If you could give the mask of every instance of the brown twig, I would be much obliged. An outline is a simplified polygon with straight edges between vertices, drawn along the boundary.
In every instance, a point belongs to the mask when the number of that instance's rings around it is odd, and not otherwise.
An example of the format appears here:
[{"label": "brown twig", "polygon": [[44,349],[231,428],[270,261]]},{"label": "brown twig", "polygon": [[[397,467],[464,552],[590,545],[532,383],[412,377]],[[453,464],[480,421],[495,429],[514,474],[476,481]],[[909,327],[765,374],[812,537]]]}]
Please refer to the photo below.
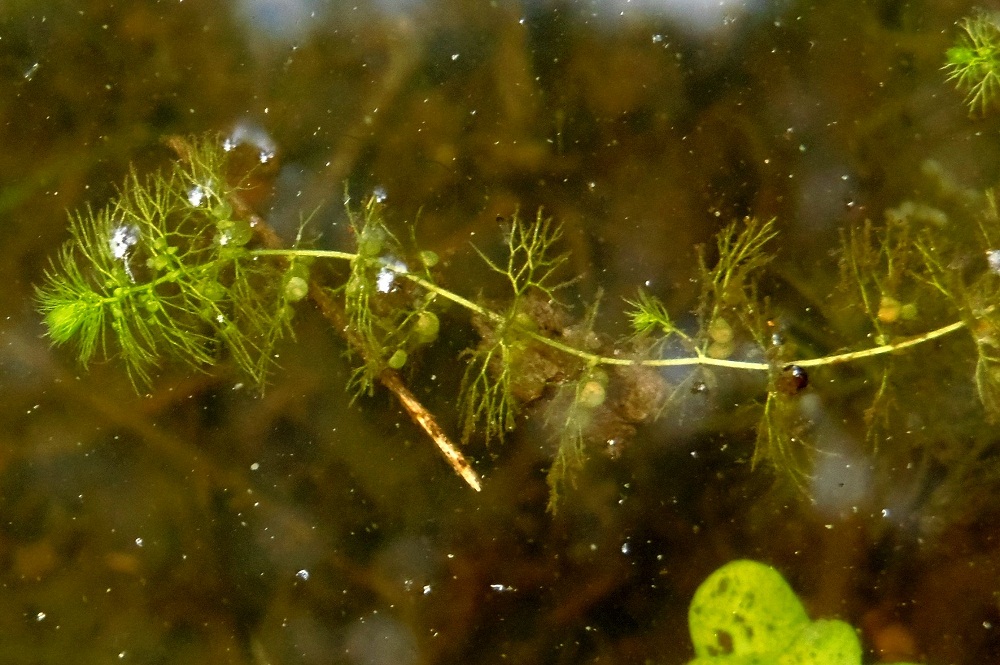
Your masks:
[{"label": "brown twig", "polygon": [[[393,393],[408,413],[413,422],[422,428],[433,441],[455,472],[474,490],[481,491],[481,483],[478,475],[464,456],[450,439],[433,415],[413,394],[405,384],[398,372],[390,368],[385,368],[378,375],[379,382]],[[319,308],[321,312],[342,334],[354,350],[363,355],[365,347],[358,340],[354,339],[354,333],[347,324],[343,310],[324,290],[314,284],[310,285],[310,298]]]}]

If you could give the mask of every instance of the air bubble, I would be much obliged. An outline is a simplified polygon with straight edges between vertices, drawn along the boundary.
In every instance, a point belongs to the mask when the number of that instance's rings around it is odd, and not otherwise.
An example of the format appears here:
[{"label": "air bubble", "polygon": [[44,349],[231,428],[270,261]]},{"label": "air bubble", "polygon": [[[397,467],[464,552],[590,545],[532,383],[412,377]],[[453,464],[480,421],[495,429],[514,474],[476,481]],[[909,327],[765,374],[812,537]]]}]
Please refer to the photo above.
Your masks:
[{"label": "air bubble", "polygon": [[258,158],[261,163],[266,163],[272,160],[276,154],[276,144],[267,132],[253,123],[243,122],[237,124],[229,135],[223,140],[223,150],[228,152],[234,150],[237,146],[245,144],[252,146],[258,150]]},{"label": "air bubble", "polygon": [[987,250],[986,256],[990,271],[995,274],[1000,275],[1000,250]]},{"label": "air bubble", "polygon": [[121,225],[114,228],[109,239],[109,247],[114,258],[121,260],[125,259],[132,249],[139,241],[140,234],[139,227],[132,225]]}]

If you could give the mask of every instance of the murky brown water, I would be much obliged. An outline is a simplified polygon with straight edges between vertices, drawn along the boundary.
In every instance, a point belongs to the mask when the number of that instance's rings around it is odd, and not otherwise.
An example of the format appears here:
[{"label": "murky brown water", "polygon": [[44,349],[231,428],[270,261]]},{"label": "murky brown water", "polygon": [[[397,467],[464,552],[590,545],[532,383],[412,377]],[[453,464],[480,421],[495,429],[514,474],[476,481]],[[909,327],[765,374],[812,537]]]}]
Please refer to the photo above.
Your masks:
[{"label": "murky brown water", "polygon": [[[711,570],[736,557],[761,559],[781,568],[814,616],[839,616],[860,628],[869,656],[940,664],[1000,662],[1000,541],[996,535],[1000,449],[970,386],[971,365],[957,344],[923,348],[897,362],[895,411],[876,441],[865,441],[864,418],[881,365],[815,372],[801,400],[818,448],[809,501],[749,467],[759,383],[719,370],[613,457],[596,448],[555,516],[546,513],[545,472],[554,448],[541,416],[532,409],[506,444],[466,448],[485,481],[478,496],[453,475],[424,436],[385,393],[352,403],[344,388],[352,368],[341,341],[320,316],[305,310],[266,395],[257,398],[223,365],[208,377],[170,371],[138,397],[120,367],[110,363],[80,374],[70,353],[48,349],[31,290],[66,234],[66,210],[105,203],[133,164],[142,172],[171,158],[160,142],[168,134],[256,132],[277,150],[256,206],[287,237],[310,212],[321,245],[344,249],[343,183],[357,198],[380,188],[396,221],[418,218],[421,243],[444,257],[447,285],[473,298],[487,278],[468,242],[496,251],[502,236],[496,218],[542,207],[564,225],[579,304],[604,291],[596,328],[612,336],[627,331],[620,301],[645,284],[687,325],[696,299],[694,249],[734,218],[777,216],[781,234],[774,274],[764,283],[782,329],[807,355],[837,351],[850,327],[835,288],[840,231],[910,200],[950,211],[941,183],[978,192],[1000,177],[1000,114],[973,120],[939,68],[970,2],[824,2],[396,2],[350,3],[292,0],[77,3],[6,0],[0,7],[0,315],[0,663],[682,663],[691,658],[685,612],[695,587]],[[456,314],[412,378],[414,391],[453,433],[461,350],[476,341],[472,329]]]}]

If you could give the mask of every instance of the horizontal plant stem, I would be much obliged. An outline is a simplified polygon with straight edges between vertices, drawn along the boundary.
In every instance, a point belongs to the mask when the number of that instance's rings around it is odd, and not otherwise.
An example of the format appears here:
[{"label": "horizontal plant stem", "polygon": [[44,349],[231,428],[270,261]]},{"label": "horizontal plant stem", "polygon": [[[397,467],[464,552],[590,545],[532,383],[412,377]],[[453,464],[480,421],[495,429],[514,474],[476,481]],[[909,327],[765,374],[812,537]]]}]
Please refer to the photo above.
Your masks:
[{"label": "horizontal plant stem", "polygon": [[[147,282],[140,282],[118,287],[115,289],[121,289],[121,293],[130,295],[144,292],[151,293],[155,292],[157,287],[178,282],[181,276],[186,277],[210,272],[214,268],[225,263],[228,259],[216,259],[203,264],[184,269],[186,274],[176,267]],[[101,296],[95,303],[105,305],[122,301],[123,295],[116,295],[113,290],[111,295]]]},{"label": "horizontal plant stem", "polygon": [[919,335],[895,342],[857,351],[825,356],[817,358],[791,361],[787,364],[803,367],[819,366],[852,361],[898,351],[942,337],[966,327],[966,321],[957,321],[952,323]]},{"label": "horizontal plant stem", "polygon": [[[399,266],[373,261],[381,266],[425,289],[497,324],[505,324],[513,328],[520,334],[569,355],[580,359],[591,365],[621,366],[670,367],[711,366],[750,371],[770,371],[773,366],[766,362],[732,360],[709,357],[699,353],[690,357],[647,359],[604,356],[579,349],[511,322],[504,316]],[[865,349],[813,358],[784,361],[783,366],[815,367],[843,363],[896,352],[943,337],[966,327],[966,321],[957,321],[913,337]],[[310,257],[336,259],[352,261],[360,256],[356,253],[330,250],[278,249],[260,249],[251,251],[252,255],[261,256]]]},{"label": "horizontal plant stem", "polygon": [[249,253],[254,256],[278,256],[287,258],[298,257],[309,257],[348,260],[349,261],[357,258],[359,254],[347,252],[331,250],[286,249],[252,249]]}]

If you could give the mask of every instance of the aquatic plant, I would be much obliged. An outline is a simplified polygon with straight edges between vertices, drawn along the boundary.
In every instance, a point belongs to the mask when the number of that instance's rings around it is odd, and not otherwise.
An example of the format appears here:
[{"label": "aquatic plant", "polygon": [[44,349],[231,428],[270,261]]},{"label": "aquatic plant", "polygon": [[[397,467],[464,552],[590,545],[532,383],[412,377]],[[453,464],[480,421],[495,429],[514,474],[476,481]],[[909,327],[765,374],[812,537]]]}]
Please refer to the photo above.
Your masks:
[{"label": "aquatic plant", "polygon": [[[259,389],[275,367],[274,345],[293,333],[295,305],[310,297],[343,335],[357,366],[350,383],[356,398],[383,386],[390,390],[468,484],[479,490],[478,475],[435,418],[409,390],[400,371],[441,333],[440,306],[465,311],[480,341],[460,355],[466,365],[459,395],[463,439],[502,440],[516,425],[520,408],[542,401],[555,445],[549,476],[552,506],[593,445],[611,446],[630,437],[638,426],[657,418],[698,384],[700,373],[712,368],[762,374],[768,379],[760,402],[754,465],[768,466],[805,488],[813,453],[796,401],[814,368],[899,355],[904,350],[965,331],[977,356],[973,381],[989,418],[1000,413],[1000,268],[1000,227],[995,204],[986,207],[978,227],[957,232],[911,215],[896,214],[883,225],[868,224],[845,232],[841,258],[842,287],[862,303],[861,343],[844,340],[834,354],[795,358],[757,285],[772,260],[778,231],[775,220],[744,219],[725,226],[710,249],[701,248],[697,279],[701,286],[693,328],[681,329],[658,298],[642,289],[626,303],[633,334],[617,343],[596,333],[597,304],[580,316],[559,300],[572,279],[560,247],[561,227],[541,212],[529,219],[515,214],[506,227],[503,259],[475,249],[507,291],[493,300],[462,294],[440,284],[436,254],[419,248],[413,232],[393,232],[383,204],[374,197],[347,209],[355,243],[353,252],[306,248],[302,232],[290,247],[282,247],[266,222],[247,207],[227,152],[216,137],[170,141],[178,156],[166,170],[144,178],[132,172],[112,202],[97,211],[88,208],[70,217],[70,239],[52,263],[36,296],[53,344],[74,346],[82,366],[99,359],[120,358],[136,387],[148,386],[164,364],[172,359],[206,372],[226,357]],[[885,362],[871,411],[883,412],[893,363]],[[688,377],[670,386],[662,373],[669,368]]]},{"label": "aquatic plant", "polygon": [[705,579],[695,592],[689,608],[689,629],[696,657],[688,665],[724,665],[760,663],[779,663],[785,665],[862,665],[862,648],[856,632],[848,623],[835,619],[810,620],[804,608],[794,592],[778,571],[768,565],[750,560],[736,560],[722,566]]},{"label": "aquatic plant", "polygon": [[971,111],[984,113],[995,101],[1000,90],[1000,17],[997,13],[980,10],[971,16],[963,19],[958,24],[963,32],[958,41],[946,54],[946,63],[943,68],[948,74],[948,80],[953,80],[958,88],[967,93],[966,101]]}]

